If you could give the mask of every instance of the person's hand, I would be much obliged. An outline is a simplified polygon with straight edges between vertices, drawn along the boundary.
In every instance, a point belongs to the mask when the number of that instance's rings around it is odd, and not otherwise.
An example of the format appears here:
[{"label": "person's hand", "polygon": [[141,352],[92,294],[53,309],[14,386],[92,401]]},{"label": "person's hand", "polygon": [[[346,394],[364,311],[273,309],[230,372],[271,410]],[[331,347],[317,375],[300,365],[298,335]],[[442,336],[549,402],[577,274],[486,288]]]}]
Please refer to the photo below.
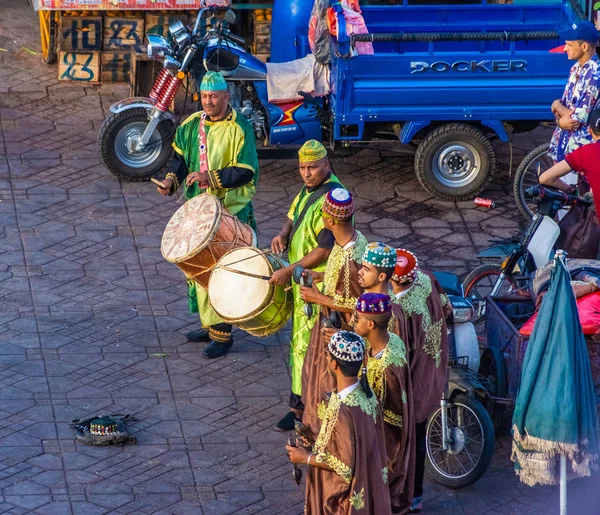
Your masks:
[{"label": "person's hand", "polygon": [[312,287],[302,286],[300,288],[300,295],[302,299],[305,303],[320,303],[321,297],[322,295],[317,288],[313,285]]},{"label": "person's hand", "polygon": [[197,182],[199,183],[199,187],[206,190],[209,186],[208,180],[206,174],[199,172],[193,172],[186,177],[186,186],[190,186]]},{"label": "person's hand", "polygon": [[271,249],[274,254],[282,254],[287,248],[287,237],[280,234],[273,238],[271,245]]},{"label": "person's hand", "polygon": [[164,189],[159,186],[157,186],[157,190],[160,194],[164,196],[168,196],[169,195],[172,188],[173,182],[173,180],[170,176],[169,178],[165,178],[162,182],[163,183],[165,187]]},{"label": "person's hand", "polygon": [[322,272],[317,272],[312,270],[306,269],[305,270],[303,274],[303,277],[307,278],[310,276],[312,279],[313,284],[320,283],[322,283],[324,279],[324,273]]},{"label": "person's hand", "polygon": [[560,99],[558,99],[554,101],[551,106],[551,111],[552,109],[553,114],[556,114],[560,106],[562,106],[562,101],[561,103]]},{"label": "person's hand", "polygon": [[281,269],[274,272],[269,281],[269,284],[284,286],[289,283],[292,276],[292,270],[289,266]]},{"label": "person's hand", "polygon": [[328,344],[335,333],[339,331],[338,329],[332,328],[323,327],[321,330],[321,335],[322,335],[324,339],[326,344]]},{"label": "person's hand", "polygon": [[558,124],[561,129],[567,130],[571,131],[576,130],[580,127],[580,123],[572,119],[570,114],[563,116],[559,119]]},{"label": "person's hand", "polygon": [[310,454],[308,450],[303,447],[294,447],[287,445],[286,450],[289,459],[291,463],[298,464],[307,464],[307,461]]}]

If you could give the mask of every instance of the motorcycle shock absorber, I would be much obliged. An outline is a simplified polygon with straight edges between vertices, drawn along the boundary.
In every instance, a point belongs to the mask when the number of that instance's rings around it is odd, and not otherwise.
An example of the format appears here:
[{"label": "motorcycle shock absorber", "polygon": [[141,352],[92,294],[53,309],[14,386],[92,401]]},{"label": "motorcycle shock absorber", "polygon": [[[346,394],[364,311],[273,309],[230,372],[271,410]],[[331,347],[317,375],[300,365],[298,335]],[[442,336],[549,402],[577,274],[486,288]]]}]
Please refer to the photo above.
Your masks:
[{"label": "motorcycle shock absorber", "polygon": [[169,80],[172,76],[170,72],[165,68],[163,68],[160,73],[155,82],[152,89],[149,94],[150,98],[156,101],[160,98],[160,96],[163,91],[164,87],[168,84]]},{"label": "motorcycle shock absorber", "polygon": [[185,75],[180,71],[176,76],[171,76],[168,82],[160,93],[159,97],[156,102],[156,108],[163,112],[163,113],[168,111],[173,100],[182,82],[182,80]]}]

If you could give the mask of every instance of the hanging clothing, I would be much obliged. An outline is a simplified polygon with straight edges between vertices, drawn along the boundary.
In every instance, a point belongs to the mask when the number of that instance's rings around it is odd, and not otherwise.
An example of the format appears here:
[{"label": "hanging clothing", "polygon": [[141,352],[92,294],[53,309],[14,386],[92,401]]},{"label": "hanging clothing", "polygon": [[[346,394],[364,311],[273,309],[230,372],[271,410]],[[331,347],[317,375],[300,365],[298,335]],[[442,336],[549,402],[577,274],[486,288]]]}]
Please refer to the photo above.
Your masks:
[{"label": "hanging clothing", "polygon": [[390,332],[388,343],[384,349],[376,355],[367,357],[367,375],[369,383],[379,402],[383,412],[388,474],[388,483],[393,514],[407,514],[412,502],[414,483],[415,455],[413,397],[405,344],[398,335]]},{"label": "hanging clothing", "polygon": [[305,515],[390,515],[390,502],[387,481],[388,473],[385,463],[385,446],[381,413],[375,395],[368,399],[362,388],[355,386],[343,399],[333,391],[323,412],[323,424],[313,447],[314,459],[329,466],[332,470],[325,470],[312,466],[308,467],[306,486]]},{"label": "hanging clothing", "polygon": [[[302,421],[315,435],[319,432],[321,421],[317,411],[325,406],[323,399],[325,394],[331,391],[334,385],[334,380],[327,372],[326,351],[327,343],[321,333],[324,318],[331,316],[331,309],[321,306],[316,317],[316,322],[312,330],[302,370],[302,399],[304,406]],[[328,259],[323,282],[323,293],[333,299],[334,305],[348,309],[354,309],[358,298],[362,292],[358,279],[358,271],[361,266],[362,257],[369,241],[357,230],[355,240],[342,247],[336,243]],[[340,329],[352,331],[351,319],[352,313],[339,313],[343,324]]]}]

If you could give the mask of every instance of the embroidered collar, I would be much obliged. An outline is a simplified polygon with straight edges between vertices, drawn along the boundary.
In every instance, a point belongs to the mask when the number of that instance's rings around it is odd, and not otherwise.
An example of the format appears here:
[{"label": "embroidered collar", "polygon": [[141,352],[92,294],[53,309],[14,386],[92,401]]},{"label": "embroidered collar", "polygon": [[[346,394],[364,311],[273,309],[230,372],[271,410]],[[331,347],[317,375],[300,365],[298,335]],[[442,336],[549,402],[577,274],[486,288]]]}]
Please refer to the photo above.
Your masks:
[{"label": "embroidered collar", "polygon": [[205,124],[209,125],[216,124],[224,122],[232,122],[236,120],[236,111],[230,107],[229,108],[229,112],[223,119],[215,121],[211,121],[209,117],[207,115],[205,119]]},{"label": "embroidered collar", "polygon": [[338,393],[337,394],[341,401],[342,400],[343,400],[350,394],[359,386],[359,382],[357,381],[356,383],[344,389]]}]

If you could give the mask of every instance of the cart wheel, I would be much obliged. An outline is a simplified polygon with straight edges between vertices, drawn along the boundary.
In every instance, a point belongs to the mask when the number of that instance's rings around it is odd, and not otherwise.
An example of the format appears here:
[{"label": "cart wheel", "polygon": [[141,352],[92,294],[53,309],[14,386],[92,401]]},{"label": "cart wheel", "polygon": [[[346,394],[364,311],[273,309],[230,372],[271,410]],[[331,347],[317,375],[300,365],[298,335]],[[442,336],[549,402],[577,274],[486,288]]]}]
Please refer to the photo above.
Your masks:
[{"label": "cart wheel", "polygon": [[[486,347],[483,352],[480,359],[479,374],[488,380],[489,384],[488,389],[488,393],[494,397],[506,397],[508,389],[505,363],[503,354],[498,347]],[[506,405],[494,402],[492,399],[487,398],[485,406],[491,417],[496,433],[499,433],[503,423]]]},{"label": "cart wheel", "polygon": [[53,64],[57,58],[57,48],[56,35],[58,23],[57,22],[57,12],[45,10],[40,10],[39,13],[40,33],[42,53],[43,59],[46,64]]},{"label": "cart wheel", "polygon": [[441,407],[434,413],[427,424],[426,439],[426,465],[436,482],[452,488],[459,488],[470,485],[479,479],[485,472],[489,466],[493,457],[495,436],[493,424],[488,413],[479,401],[464,394],[457,394],[447,405],[448,447],[444,452],[442,445],[442,426]]}]

